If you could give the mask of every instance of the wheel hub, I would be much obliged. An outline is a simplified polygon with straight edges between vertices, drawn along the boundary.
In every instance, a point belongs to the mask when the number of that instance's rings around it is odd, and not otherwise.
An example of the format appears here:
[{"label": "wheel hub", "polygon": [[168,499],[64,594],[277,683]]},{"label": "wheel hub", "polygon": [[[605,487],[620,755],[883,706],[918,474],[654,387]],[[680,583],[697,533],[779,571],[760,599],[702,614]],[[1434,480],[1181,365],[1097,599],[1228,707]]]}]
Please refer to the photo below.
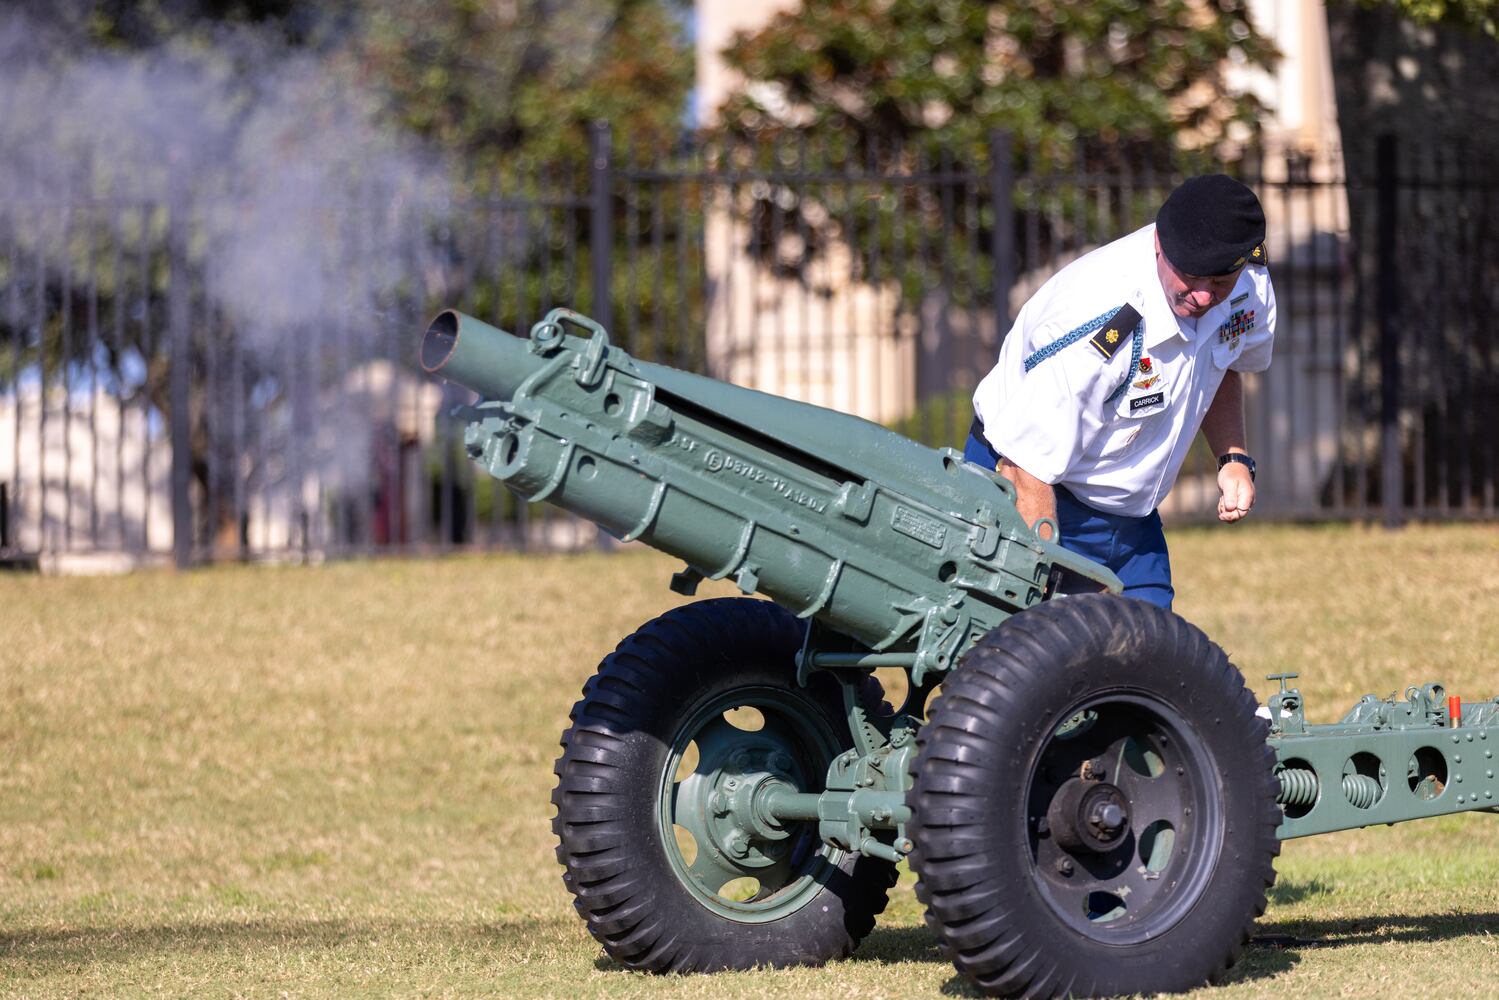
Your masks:
[{"label": "wheel hub", "polygon": [[[772,814],[766,803],[774,791],[798,791],[788,772],[789,768],[772,771],[764,770],[751,773],[721,773],[714,783],[715,789],[710,796],[715,820],[709,827],[714,839],[733,840],[777,841],[786,839],[790,834],[784,823]],[[771,753],[770,757],[783,756]]]},{"label": "wheel hub", "polygon": [[1048,824],[1058,844],[1072,852],[1106,853],[1119,846],[1129,828],[1129,803],[1123,792],[1116,786],[1104,781],[1090,781],[1073,777],[1059,789],[1048,810]]},{"label": "wheel hub", "polygon": [[814,790],[842,746],[823,710],[800,689],[755,685],[731,689],[703,702],[679,723],[662,764],[657,833],[672,868],[685,888],[708,910],[739,923],[771,922],[796,911],[823,890],[828,866],[840,863],[843,856],[820,840],[816,823],[778,818],[770,807],[791,794]]}]

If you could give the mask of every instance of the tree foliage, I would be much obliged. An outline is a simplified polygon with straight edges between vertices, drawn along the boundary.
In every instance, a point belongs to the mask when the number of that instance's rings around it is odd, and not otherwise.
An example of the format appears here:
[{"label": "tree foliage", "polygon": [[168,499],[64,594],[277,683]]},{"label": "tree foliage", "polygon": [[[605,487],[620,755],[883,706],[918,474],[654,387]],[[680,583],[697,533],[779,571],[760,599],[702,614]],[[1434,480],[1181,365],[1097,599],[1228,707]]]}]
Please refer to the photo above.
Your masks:
[{"label": "tree foliage", "polygon": [[587,127],[596,120],[611,120],[619,131],[652,148],[670,144],[678,137],[693,78],[692,50],[687,36],[684,0],[418,0],[357,0],[337,7],[308,0],[14,0],[32,22],[66,41],[57,48],[85,46],[138,51],[184,40],[211,48],[225,30],[252,28],[262,40],[326,54],[329,68],[343,73],[345,84],[371,94],[388,124],[415,134],[474,170],[519,158],[535,162],[582,161],[587,151]]},{"label": "tree foliage", "polygon": [[[1492,37],[1499,38],[1499,9],[1493,0],[1353,0],[1363,7],[1390,7],[1419,24],[1445,24],[1457,27],[1480,31]],[[1336,4],[1340,0],[1330,0]]]},{"label": "tree foliage", "polygon": [[587,127],[596,120],[610,120],[618,131],[645,145],[669,145],[678,136],[694,68],[681,14],[672,0],[522,0],[507,4],[466,0],[362,0],[364,18],[355,47],[361,75],[384,93],[387,110],[401,125],[480,168],[521,154],[535,162],[580,161],[587,155]]},{"label": "tree foliage", "polygon": [[1097,136],[1106,143],[1132,140],[1198,150],[1253,131],[1260,108],[1254,97],[1234,89],[1227,67],[1270,67],[1275,57],[1273,47],[1257,33],[1245,3],[1232,0],[995,0],[827,0],[779,15],[760,32],[738,35],[726,52],[727,61],[747,82],[720,110],[724,128],[738,133],[766,127],[904,143],[914,139],[953,150],[977,149],[991,129],[1006,128],[1045,165],[1067,164],[1078,136]]}]

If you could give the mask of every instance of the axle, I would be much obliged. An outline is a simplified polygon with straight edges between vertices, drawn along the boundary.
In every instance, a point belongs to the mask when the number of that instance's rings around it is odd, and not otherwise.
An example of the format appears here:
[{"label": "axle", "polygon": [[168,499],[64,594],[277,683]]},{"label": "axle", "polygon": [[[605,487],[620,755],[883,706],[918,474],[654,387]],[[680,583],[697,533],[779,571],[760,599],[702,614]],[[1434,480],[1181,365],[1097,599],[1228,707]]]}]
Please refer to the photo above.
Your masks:
[{"label": "axle", "polygon": [[[1338,724],[1307,725],[1301,693],[1284,685],[1296,674],[1273,675],[1283,689],[1270,699],[1270,743],[1277,755],[1278,802],[1286,815],[1278,833],[1281,839],[1483,809],[1499,811],[1499,783],[1495,753],[1499,746],[1499,699],[1470,705],[1464,710],[1438,683],[1407,689],[1405,701],[1366,696]],[[911,849],[904,831],[912,813],[906,801],[908,747],[884,745],[846,752],[830,765],[825,792],[803,792],[769,774],[745,776],[758,792],[747,798],[762,823],[818,822],[822,839],[835,846],[897,861]],[[1104,787],[1098,782],[1078,781],[1075,795],[1083,797]],[[835,655],[818,653],[818,666],[841,666]],[[755,822],[747,815],[742,824],[753,837]],[[1104,804],[1096,810],[1104,827],[1112,814],[1105,815]]]}]

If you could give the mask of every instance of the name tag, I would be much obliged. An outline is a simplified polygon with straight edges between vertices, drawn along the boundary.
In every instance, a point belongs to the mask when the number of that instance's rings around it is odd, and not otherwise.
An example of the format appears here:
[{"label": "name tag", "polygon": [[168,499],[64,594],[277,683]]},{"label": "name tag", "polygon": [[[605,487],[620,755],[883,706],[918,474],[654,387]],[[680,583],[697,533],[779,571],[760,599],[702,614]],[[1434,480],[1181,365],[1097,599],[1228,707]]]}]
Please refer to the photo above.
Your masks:
[{"label": "name tag", "polygon": [[1164,396],[1164,392],[1159,391],[1146,395],[1140,396],[1130,400],[1129,407],[1132,413],[1144,408],[1162,403]]}]

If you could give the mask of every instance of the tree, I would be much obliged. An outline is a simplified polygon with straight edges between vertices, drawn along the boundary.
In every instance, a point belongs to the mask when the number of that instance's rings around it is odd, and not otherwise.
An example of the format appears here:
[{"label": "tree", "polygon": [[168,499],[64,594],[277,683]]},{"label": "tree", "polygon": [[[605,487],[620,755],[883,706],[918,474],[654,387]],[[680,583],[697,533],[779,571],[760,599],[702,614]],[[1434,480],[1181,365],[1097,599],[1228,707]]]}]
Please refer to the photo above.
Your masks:
[{"label": "tree", "polygon": [[219,45],[226,29],[253,29],[265,44],[321,53],[329,69],[343,74],[342,84],[372,95],[387,121],[455,158],[472,174],[518,158],[547,163],[583,162],[589,125],[604,119],[648,149],[676,142],[693,79],[692,53],[686,30],[686,0],[516,0],[510,4],[471,0],[360,0],[338,7],[307,0],[14,0],[15,7],[60,50],[82,47],[72,55],[86,57],[90,49],[143,52],[186,39],[202,48]]},{"label": "tree", "polygon": [[403,127],[462,159],[473,173],[522,157],[537,163],[583,162],[588,148],[587,129],[597,120],[611,121],[619,132],[648,147],[670,146],[678,139],[694,66],[676,0],[521,0],[508,4],[463,0],[362,0],[363,24],[353,47],[360,75],[378,88],[388,113]]},{"label": "tree", "polygon": [[1256,33],[1245,4],[1232,0],[1061,0],[1043,4],[1006,0],[984,3],[942,0],[828,0],[780,15],[759,33],[739,35],[724,55],[747,83],[720,111],[726,129],[737,132],[773,127],[807,133],[844,133],[861,140],[901,143],[913,140],[962,153],[979,150],[992,129],[1007,129],[1042,168],[1070,164],[1079,136],[1097,137],[1105,143],[1138,142],[1199,150],[1253,133],[1260,106],[1252,96],[1235,92],[1226,79],[1229,65],[1270,66],[1273,48]]}]

